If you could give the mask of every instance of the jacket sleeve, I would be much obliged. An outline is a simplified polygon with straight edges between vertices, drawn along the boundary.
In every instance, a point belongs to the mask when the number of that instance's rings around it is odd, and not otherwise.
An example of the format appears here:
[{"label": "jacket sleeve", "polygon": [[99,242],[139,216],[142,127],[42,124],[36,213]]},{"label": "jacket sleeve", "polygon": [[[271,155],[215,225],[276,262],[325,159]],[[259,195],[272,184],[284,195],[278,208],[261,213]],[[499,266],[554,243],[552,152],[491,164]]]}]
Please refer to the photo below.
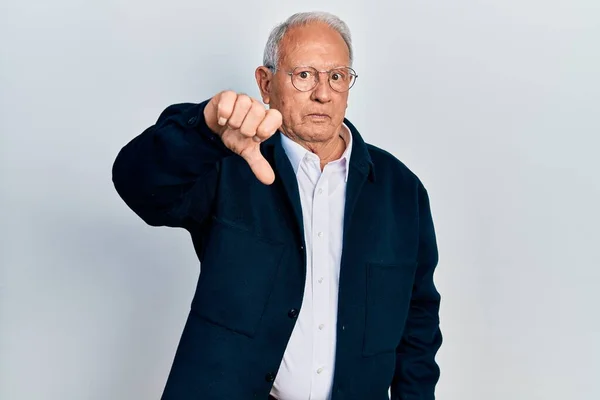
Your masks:
[{"label": "jacket sleeve", "polygon": [[391,400],[435,400],[435,386],[439,380],[440,370],[435,360],[435,356],[442,342],[442,337],[439,325],[439,316],[440,296],[435,287],[433,277],[438,260],[438,254],[433,222],[427,192],[419,181],[418,197],[419,217],[419,245],[417,257],[417,267],[408,317],[401,342],[396,351],[396,368],[391,387]]},{"label": "jacket sleeve", "polygon": [[204,119],[204,108],[209,100],[199,104],[188,103],[171,105],[161,113],[155,125],[151,126],[121,149],[113,165],[112,174],[113,183],[118,193],[128,206],[149,225],[189,228],[196,223],[200,224],[210,214],[218,183],[219,161],[226,157],[234,155],[208,127]]}]

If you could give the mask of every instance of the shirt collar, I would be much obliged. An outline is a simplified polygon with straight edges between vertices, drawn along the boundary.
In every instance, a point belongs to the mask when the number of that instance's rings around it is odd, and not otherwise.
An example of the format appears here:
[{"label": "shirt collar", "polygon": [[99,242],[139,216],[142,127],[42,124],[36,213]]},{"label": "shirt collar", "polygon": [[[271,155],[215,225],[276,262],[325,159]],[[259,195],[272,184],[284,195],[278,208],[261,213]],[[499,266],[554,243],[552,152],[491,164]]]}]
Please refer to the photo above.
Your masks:
[{"label": "shirt collar", "polygon": [[[301,162],[309,151],[305,148],[285,135],[281,133],[281,143],[284,150],[289,159],[295,174],[297,175]],[[344,160],[345,177],[345,181],[348,181],[350,157],[352,152],[353,138],[350,129],[343,123],[342,135],[343,139],[347,143],[346,148],[339,160]]]}]

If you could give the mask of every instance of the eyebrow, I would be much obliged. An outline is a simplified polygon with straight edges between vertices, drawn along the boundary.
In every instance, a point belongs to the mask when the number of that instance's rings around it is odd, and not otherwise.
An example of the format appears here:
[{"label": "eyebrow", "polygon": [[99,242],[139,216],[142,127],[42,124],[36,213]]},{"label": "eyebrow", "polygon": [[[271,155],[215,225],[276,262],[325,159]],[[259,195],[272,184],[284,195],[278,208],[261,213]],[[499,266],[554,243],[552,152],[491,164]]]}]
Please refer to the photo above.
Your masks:
[{"label": "eyebrow", "polygon": [[290,68],[307,67],[311,67],[322,71],[327,70],[331,70],[341,68],[352,68],[348,65],[342,65],[344,64],[336,65],[332,66],[322,70],[313,65],[307,64],[300,64],[293,66]]}]

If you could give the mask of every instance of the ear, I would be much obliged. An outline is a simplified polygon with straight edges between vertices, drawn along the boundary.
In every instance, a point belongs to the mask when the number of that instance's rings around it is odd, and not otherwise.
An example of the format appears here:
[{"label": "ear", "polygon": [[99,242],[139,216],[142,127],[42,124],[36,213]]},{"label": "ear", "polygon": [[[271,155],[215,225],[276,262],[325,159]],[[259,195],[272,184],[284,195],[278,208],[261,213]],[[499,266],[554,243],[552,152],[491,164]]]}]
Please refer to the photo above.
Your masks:
[{"label": "ear", "polygon": [[272,71],[266,67],[260,65],[255,72],[255,76],[259,89],[261,93],[262,99],[265,104],[269,104],[270,100],[270,93],[272,84],[272,80],[273,76]]}]

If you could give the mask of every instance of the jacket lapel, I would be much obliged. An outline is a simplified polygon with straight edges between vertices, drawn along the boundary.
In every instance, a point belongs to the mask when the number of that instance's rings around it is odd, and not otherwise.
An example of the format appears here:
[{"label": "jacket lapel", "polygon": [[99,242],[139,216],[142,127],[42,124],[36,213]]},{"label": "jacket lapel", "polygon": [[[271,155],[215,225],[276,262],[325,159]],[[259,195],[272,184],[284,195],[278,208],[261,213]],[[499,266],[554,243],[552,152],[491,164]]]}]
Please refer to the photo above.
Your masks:
[{"label": "jacket lapel", "polygon": [[[349,230],[352,225],[352,219],[354,208],[358,199],[363,186],[367,179],[375,181],[374,166],[365,143],[355,127],[345,118],[344,122],[350,129],[353,139],[353,145],[349,168],[350,168],[346,190],[346,194],[344,216],[343,243],[347,244]],[[284,187],[286,195],[292,207],[299,234],[304,243],[304,233],[303,218],[297,179],[287,155],[281,143],[281,137],[282,133],[278,132],[263,144],[273,148],[274,161],[273,165],[276,175],[276,180],[280,179],[280,184]]]},{"label": "jacket lapel", "polygon": [[[347,181],[344,217],[343,240],[344,248],[348,243],[348,233],[352,225],[354,212],[353,212],[362,189],[367,179],[374,181],[375,177],[374,172],[374,167],[366,145],[362,138],[354,126],[345,118],[344,122],[350,129],[352,135],[353,143],[352,153],[350,159],[348,182]],[[342,265],[344,260],[342,253]]]},{"label": "jacket lapel", "polygon": [[297,224],[299,236],[304,244],[304,234],[303,217],[299,191],[297,179],[290,161],[281,143],[281,133],[279,131],[266,142],[274,147],[274,169],[276,176],[275,180],[279,179],[293,210],[295,220]]}]

